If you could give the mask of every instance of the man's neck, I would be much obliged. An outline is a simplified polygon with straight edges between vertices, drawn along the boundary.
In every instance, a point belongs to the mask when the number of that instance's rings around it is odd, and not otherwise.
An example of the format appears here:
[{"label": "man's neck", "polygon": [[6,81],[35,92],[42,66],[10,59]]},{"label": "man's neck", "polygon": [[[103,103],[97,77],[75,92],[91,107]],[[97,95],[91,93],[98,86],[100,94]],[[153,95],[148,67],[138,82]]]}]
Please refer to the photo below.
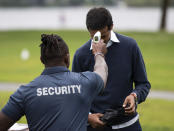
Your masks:
[{"label": "man's neck", "polygon": [[46,68],[51,67],[62,66],[66,67],[68,66],[64,63],[48,63],[50,64],[46,64],[45,67]]}]

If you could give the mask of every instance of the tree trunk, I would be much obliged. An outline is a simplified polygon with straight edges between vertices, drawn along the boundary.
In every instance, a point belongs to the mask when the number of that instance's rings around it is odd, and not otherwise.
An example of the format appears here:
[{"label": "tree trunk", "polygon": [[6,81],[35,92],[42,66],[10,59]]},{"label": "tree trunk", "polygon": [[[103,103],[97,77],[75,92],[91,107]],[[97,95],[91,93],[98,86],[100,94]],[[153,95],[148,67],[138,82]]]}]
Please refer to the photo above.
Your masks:
[{"label": "tree trunk", "polygon": [[162,0],[161,8],[162,12],[161,21],[160,29],[161,31],[165,31],[166,29],[166,23],[167,11],[169,3],[169,0]]}]

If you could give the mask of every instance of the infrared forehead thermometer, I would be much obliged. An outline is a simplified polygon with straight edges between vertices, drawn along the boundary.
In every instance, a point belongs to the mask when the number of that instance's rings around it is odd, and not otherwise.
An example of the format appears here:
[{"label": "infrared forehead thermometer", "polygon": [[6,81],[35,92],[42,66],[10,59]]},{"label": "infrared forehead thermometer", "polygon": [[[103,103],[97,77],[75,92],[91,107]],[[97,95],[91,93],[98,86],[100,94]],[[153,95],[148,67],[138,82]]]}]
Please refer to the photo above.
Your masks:
[{"label": "infrared forehead thermometer", "polygon": [[95,43],[99,43],[100,39],[101,39],[101,35],[100,31],[98,31],[94,34],[93,39],[94,44]]}]

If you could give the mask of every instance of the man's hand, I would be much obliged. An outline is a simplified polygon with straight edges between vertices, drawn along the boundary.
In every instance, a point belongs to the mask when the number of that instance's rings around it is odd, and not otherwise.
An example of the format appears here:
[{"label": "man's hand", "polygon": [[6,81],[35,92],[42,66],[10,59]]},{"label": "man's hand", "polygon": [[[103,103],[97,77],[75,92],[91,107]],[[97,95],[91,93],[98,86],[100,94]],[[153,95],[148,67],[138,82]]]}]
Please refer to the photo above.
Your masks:
[{"label": "man's hand", "polygon": [[[134,96],[130,94],[131,95],[127,96],[123,104],[124,109],[125,107],[125,112],[127,115],[131,115],[131,114],[135,113],[136,108],[135,103],[136,105]],[[128,105],[128,106],[127,107],[127,105]]]},{"label": "man's hand", "polygon": [[91,126],[93,128],[101,128],[105,125],[100,119],[101,116],[102,118],[103,114],[99,113],[95,113],[97,114],[89,114],[88,117],[88,122]]},{"label": "man's hand", "polygon": [[104,56],[107,52],[107,50],[106,45],[103,40],[102,38],[99,42],[100,43],[92,43],[92,50],[94,55],[97,53],[102,53]]}]

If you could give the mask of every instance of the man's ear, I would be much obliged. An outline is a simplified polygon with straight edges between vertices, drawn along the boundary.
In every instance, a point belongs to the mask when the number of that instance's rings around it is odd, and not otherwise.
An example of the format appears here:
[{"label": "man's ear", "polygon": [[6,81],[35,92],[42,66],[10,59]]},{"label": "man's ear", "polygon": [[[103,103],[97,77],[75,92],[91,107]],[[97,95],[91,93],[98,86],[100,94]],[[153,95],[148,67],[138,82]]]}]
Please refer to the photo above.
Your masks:
[{"label": "man's ear", "polygon": [[40,57],[40,60],[43,64],[42,58],[41,60],[41,55]]},{"label": "man's ear", "polygon": [[69,68],[70,62],[70,55],[68,54],[67,53],[64,59],[65,65],[66,63],[67,68]]},{"label": "man's ear", "polygon": [[113,23],[110,28],[111,31],[113,28]]},{"label": "man's ear", "polygon": [[42,63],[43,65],[44,63],[42,59],[40,55],[40,60]]}]

